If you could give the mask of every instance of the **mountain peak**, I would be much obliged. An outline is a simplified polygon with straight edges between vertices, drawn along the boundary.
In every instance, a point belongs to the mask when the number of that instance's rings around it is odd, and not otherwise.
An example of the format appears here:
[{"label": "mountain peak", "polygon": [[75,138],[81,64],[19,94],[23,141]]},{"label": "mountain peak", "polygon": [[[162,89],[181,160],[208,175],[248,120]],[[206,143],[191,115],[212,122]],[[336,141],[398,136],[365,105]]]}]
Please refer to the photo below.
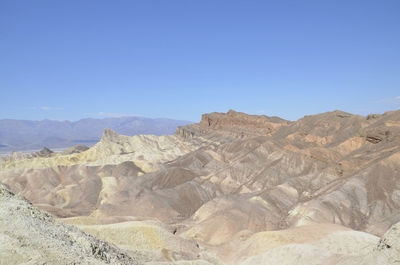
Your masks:
[{"label": "mountain peak", "polygon": [[53,151],[46,147],[42,147],[44,148],[42,149],[38,152],[37,151],[37,155],[42,156],[48,156],[53,153],[54,153]]},{"label": "mountain peak", "polygon": [[108,140],[112,140],[119,136],[120,135],[113,130],[109,128],[105,128],[103,132],[103,134],[101,140],[102,141]]}]

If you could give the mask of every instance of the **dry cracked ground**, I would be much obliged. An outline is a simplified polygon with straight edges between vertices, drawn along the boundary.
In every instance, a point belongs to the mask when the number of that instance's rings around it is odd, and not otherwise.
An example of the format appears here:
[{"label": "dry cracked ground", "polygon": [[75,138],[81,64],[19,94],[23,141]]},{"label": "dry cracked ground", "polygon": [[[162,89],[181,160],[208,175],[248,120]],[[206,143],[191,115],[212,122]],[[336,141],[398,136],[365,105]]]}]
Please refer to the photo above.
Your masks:
[{"label": "dry cracked ground", "polygon": [[0,239],[0,264],[238,264],[400,264],[400,110],[365,117],[337,111],[305,117],[295,122],[287,121],[277,117],[257,116],[231,111],[226,113],[205,114],[199,123],[177,128],[175,135],[163,136],[139,135],[131,137],[120,135],[106,128],[100,142],[88,149],[79,145],[60,153],[54,153],[47,149],[31,154],[14,153],[0,159]]}]

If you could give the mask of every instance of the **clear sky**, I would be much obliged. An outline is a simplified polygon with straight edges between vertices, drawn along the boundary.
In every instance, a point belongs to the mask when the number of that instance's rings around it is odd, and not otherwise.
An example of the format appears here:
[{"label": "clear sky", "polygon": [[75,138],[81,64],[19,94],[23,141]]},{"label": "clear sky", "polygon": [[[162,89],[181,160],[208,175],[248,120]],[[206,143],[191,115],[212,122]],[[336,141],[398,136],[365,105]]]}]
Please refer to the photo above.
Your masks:
[{"label": "clear sky", "polygon": [[0,0],[0,118],[27,119],[64,119],[75,120],[87,117],[101,117],[127,115],[139,115],[149,117],[164,117],[198,121],[203,113],[233,109],[254,114],[275,115],[294,120],[306,115],[339,109],[358,114],[378,113],[400,108],[400,0],[335,0],[251,1],[195,0],[89,1]]}]

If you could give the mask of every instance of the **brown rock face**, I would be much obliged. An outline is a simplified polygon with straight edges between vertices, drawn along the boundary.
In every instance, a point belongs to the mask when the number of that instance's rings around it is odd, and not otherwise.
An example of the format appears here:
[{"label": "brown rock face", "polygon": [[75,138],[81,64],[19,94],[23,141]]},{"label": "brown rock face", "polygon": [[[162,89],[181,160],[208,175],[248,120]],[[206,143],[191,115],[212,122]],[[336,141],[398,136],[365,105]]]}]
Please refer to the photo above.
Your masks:
[{"label": "brown rock face", "polygon": [[[353,248],[361,255],[365,252],[355,242],[361,242],[371,251],[377,244],[377,236],[381,236],[393,225],[400,222],[400,110],[366,117],[337,111],[308,116],[293,122],[274,117],[248,115],[233,111],[226,113],[204,114],[199,123],[177,128],[176,135],[166,137],[144,136],[126,137],[106,129],[99,144],[77,154],[54,154],[44,157],[20,156],[8,159],[4,157],[0,173],[0,181],[9,185],[12,190],[25,196],[39,207],[46,209],[61,217],[88,215],[92,218],[119,220],[138,220],[157,219],[172,226],[175,234],[188,240],[194,240],[203,248],[212,252],[229,264],[291,263],[280,260],[281,252],[292,251],[294,260],[298,252],[321,253],[315,264],[336,264],[340,261],[352,262],[347,257],[352,252],[342,249]],[[259,249],[248,258],[230,254],[238,248],[244,256],[254,245]],[[317,236],[309,235],[314,228],[319,231]],[[343,242],[341,247],[334,246],[333,241]],[[62,160],[64,166],[53,166]],[[275,241],[268,241],[272,235]],[[371,233],[356,232],[350,229]]]},{"label": "brown rock face", "polygon": [[218,133],[232,135],[240,138],[261,135],[269,135],[277,130],[276,129],[283,125],[287,125],[291,122],[284,120],[277,117],[273,117],[249,115],[231,110],[226,113],[219,113],[203,114],[199,126],[202,130],[206,131],[217,131]]}]

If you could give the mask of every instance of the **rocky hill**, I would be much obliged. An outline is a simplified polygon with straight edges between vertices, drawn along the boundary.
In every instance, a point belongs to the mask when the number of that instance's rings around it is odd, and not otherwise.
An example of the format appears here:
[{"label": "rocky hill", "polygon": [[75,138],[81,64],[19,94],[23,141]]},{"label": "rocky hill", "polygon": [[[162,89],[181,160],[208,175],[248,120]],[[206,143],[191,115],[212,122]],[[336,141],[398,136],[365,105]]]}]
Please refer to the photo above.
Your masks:
[{"label": "rocky hill", "polygon": [[[153,231],[161,244],[150,245],[145,251],[159,257],[192,260],[199,258],[211,264],[292,264],[308,264],[366,264],[392,264],[398,255],[397,242],[385,243],[396,231],[400,217],[400,110],[365,117],[337,111],[307,116],[293,123],[276,117],[253,116],[233,111],[226,113],[205,114],[199,123],[177,128],[175,135],[165,136],[140,135],[131,137],[118,134],[108,129],[104,131],[101,141],[89,149],[78,149],[72,152],[30,156],[16,156],[5,158],[0,163],[0,181],[8,185],[12,191],[24,196],[39,208],[49,211],[64,222],[73,224],[98,237],[112,242],[127,251],[138,250],[137,238],[143,238],[143,231]],[[312,258],[314,263],[307,263]]]},{"label": "rocky hill", "polygon": [[138,264],[137,261],[113,246],[84,233],[74,227],[66,225],[56,221],[51,215],[41,211],[22,198],[16,196],[5,187],[0,185],[0,264],[37,264],[42,263],[73,264]]}]

